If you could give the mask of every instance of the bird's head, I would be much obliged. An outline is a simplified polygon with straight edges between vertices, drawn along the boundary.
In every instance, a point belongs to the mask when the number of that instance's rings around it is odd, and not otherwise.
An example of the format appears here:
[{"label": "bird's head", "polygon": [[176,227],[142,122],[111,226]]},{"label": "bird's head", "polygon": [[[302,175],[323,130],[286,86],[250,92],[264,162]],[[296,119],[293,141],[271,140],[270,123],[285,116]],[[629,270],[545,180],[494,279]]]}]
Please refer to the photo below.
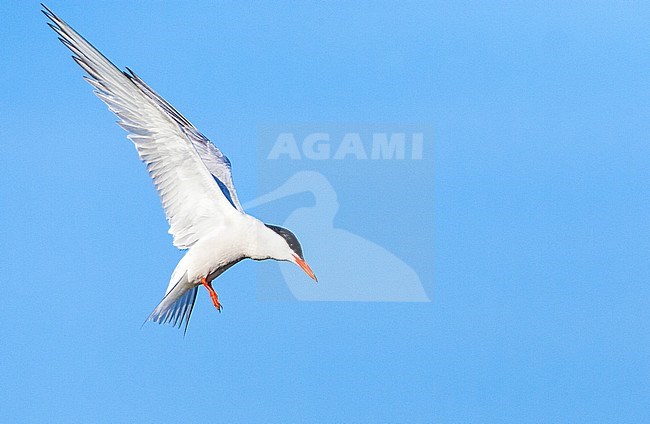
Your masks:
[{"label": "bird's head", "polygon": [[292,262],[299,266],[307,275],[315,281],[318,281],[314,273],[306,262],[303,255],[302,248],[295,235],[287,229],[282,227],[268,224],[264,224],[264,229],[260,231],[257,249],[261,250],[255,259],[272,259]]}]

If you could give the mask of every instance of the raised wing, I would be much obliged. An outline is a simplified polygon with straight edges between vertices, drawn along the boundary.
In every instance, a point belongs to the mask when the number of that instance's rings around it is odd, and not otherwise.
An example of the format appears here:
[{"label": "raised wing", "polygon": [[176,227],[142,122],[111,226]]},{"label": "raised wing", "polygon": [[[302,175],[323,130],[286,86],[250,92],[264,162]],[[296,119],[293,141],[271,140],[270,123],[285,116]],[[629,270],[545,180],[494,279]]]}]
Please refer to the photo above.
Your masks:
[{"label": "raised wing", "polygon": [[[229,215],[240,213],[235,207],[239,204],[233,189],[227,195],[221,186],[233,186],[230,178],[227,184],[216,180],[208,167],[211,162],[223,178],[230,175],[229,161],[181,115],[133,74],[123,73],[73,29],[44,6],[44,13],[53,22],[48,24],[59,34],[61,42],[73,52],[73,58],[90,76],[84,78],[95,88],[94,93],[121,119],[117,123],[129,132],[128,138],[134,143],[140,158],[145,163],[161,198],[175,246],[181,249],[189,248],[202,236],[227,221]],[[227,165],[227,174],[223,169],[226,165],[219,164],[220,160]],[[206,163],[202,159],[201,152],[208,158]]]},{"label": "raised wing", "polygon": [[238,199],[232,179],[231,164],[228,158],[206,137],[169,103],[152,89],[130,69],[127,67],[129,78],[163,110],[178,124],[195,148],[201,159],[207,168],[213,176],[224,194],[236,209],[242,212],[244,211]]}]

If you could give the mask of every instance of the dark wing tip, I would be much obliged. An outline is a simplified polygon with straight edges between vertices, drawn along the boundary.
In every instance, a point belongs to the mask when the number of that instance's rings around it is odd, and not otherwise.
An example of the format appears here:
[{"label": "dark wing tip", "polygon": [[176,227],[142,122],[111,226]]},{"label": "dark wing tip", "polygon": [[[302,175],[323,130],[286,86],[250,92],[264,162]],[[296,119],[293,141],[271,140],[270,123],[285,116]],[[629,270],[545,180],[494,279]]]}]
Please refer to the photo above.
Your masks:
[{"label": "dark wing tip", "polygon": [[46,16],[51,17],[49,16],[54,16],[54,14],[44,3],[40,3],[40,5],[42,8],[41,12],[45,14]]},{"label": "dark wing tip", "polygon": [[45,5],[42,3],[40,3],[41,8],[42,6],[41,12],[49,19],[59,26],[57,21],[62,21],[54,12]]},{"label": "dark wing tip", "polygon": [[124,68],[127,70],[123,71],[123,74],[129,78],[131,80],[132,80],[137,77],[133,70],[131,68],[127,67]]}]

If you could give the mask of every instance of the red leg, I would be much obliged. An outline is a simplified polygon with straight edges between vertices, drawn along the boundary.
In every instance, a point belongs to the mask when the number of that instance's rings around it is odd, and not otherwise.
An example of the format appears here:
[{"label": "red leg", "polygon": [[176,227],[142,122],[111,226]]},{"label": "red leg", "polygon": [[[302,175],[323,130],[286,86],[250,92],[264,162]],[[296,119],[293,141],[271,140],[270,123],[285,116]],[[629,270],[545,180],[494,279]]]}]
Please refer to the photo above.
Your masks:
[{"label": "red leg", "polygon": [[221,312],[222,308],[222,307],[218,299],[218,296],[216,292],[213,288],[211,282],[208,282],[204,276],[201,280],[201,283],[209,292],[212,302],[219,312]]}]

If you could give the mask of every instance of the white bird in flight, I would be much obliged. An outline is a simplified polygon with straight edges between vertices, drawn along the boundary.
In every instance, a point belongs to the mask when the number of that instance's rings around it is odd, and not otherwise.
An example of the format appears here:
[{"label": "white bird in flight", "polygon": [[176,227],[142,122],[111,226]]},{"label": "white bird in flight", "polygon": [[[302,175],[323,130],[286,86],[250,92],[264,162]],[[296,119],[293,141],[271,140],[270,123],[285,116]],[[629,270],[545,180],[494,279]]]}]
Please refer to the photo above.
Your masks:
[{"label": "white bird in flight", "polygon": [[59,39],[73,54],[73,59],[89,74],[83,78],[95,88],[94,92],[119,118],[118,124],[130,133],[126,135],[134,144],[141,160],[144,162],[158,192],[169,224],[174,246],[187,251],[174,269],[164,297],[147,319],[161,324],[170,323],[186,331],[200,284],[207,289],[215,307],[221,312],[222,307],[211,282],[229,268],[244,259],[289,261],[299,266],[316,282],[316,277],[304,259],[300,243],[292,232],[282,227],[266,224],[245,213],[239,201],[233,184],[229,159],[172,106],[154,91],[131,70],[121,71],[80,35],[43,4],[44,14],[52,21],[47,24],[59,35]]}]

